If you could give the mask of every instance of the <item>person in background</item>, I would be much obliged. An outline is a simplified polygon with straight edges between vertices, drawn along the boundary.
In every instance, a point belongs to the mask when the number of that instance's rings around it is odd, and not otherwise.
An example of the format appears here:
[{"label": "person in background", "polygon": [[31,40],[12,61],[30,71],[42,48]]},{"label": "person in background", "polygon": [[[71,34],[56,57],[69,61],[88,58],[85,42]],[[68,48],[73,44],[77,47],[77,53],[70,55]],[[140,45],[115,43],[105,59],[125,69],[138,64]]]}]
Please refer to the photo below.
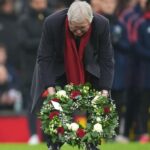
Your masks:
[{"label": "person in background", "polygon": [[138,22],[138,20],[142,17],[140,16],[144,16],[143,15],[145,8],[147,0],[138,0],[137,3],[133,8],[132,12],[129,17],[126,23],[127,27],[128,35],[128,37],[131,43],[132,43],[132,36],[133,28],[136,22]]},{"label": "person in background", "polygon": [[128,71],[130,59],[130,44],[128,40],[127,31],[123,23],[119,21],[117,14],[116,16],[116,11],[118,4],[118,0],[99,0],[100,10],[100,14],[104,15],[105,17],[109,19],[110,24],[111,40],[113,45],[114,51],[115,67],[115,71],[114,80],[112,88],[112,97],[116,102],[119,116],[120,120],[120,127],[118,132],[119,136],[115,140],[122,139],[122,142],[128,142],[128,140],[127,138],[123,138],[125,121],[125,113],[127,94],[127,90],[129,85],[128,80],[128,75],[129,69]]},{"label": "person in background", "polygon": [[5,45],[0,43],[0,110],[4,110],[8,109],[13,110],[16,112],[18,112],[22,111],[22,95],[20,91],[19,90],[20,86],[19,85],[19,78],[14,68],[9,63],[8,65],[7,58],[7,54]]},{"label": "person in background", "polygon": [[[135,50],[137,54],[140,59],[140,66],[138,74],[140,74],[139,84],[140,94],[140,107],[138,113],[139,111],[139,127],[140,135],[139,139],[140,143],[148,143],[150,140],[150,136],[148,133],[148,122],[150,118],[150,111],[149,113],[150,107],[150,0],[147,0],[146,5],[146,7],[140,23],[134,32],[136,32],[137,33],[133,33],[137,36],[134,42]],[[142,122],[141,120],[142,117]]]},{"label": "person in background", "polygon": [[[74,1],[78,1],[76,0],[61,0],[59,1],[63,1],[66,7],[70,7],[70,6]],[[85,1],[89,3],[90,5],[91,0],[82,0],[80,1]],[[49,0],[51,1],[53,0]]]},{"label": "person in background", "polygon": [[100,14],[101,12],[101,0],[91,0],[91,4],[92,8],[95,12]]},{"label": "person in background", "polygon": [[[116,11],[117,15],[119,16],[123,14],[124,12],[125,10],[126,12],[126,9],[131,7],[133,5],[131,4],[129,5],[130,0],[120,0],[122,1],[118,1],[118,5]],[[132,1],[136,1],[138,0],[134,0]]]},{"label": "person in background", "polygon": [[[130,84],[128,92],[127,111],[126,115],[125,132],[125,137],[128,137],[130,133],[130,128],[134,129],[135,137],[139,134],[139,125],[141,121],[139,121],[137,113],[139,109],[140,105],[141,98],[140,97],[140,91],[141,91],[139,87],[140,74],[137,74],[137,72],[140,72],[140,59],[136,52],[135,53],[134,40],[134,30],[138,30],[137,29],[142,19],[147,0],[138,0],[136,5],[133,7],[131,12],[128,16],[125,23],[127,30],[128,34],[128,38],[130,42],[131,46],[130,48],[132,52],[132,59],[129,66],[130,68],[130,73],[129,78]],[[135,105],[136,103],[136,107],[134,107]]]},{"label": "person in background", "polygon": [[57,0],[59,1],[56,1],[55,5],[52,6],[53,10],[53,12],[59,11],[65,9],[65,5],[63,1],[61,0]]},{"label": "person in background", "polygon": [[[41,36],[43,23],[45,18],[51,13],[47,7],[48,6],[47,1],[48,0],[29,0],[29,5],[28,12],[21,16],[19,22],[20,27],[19,32],[19,42],[21,53],[21,62],[22,74],[22,78],[23,84],[22,82],[22,87],[24,102],[25,107],[30,107],[31,99],[30,95],[30,91],[32,76],[34,68],[34,63],[35,65],[37,51]],[[32,114],[29,114],[28,117],[29,118],[30,134],[31,136],[28,142],[30,144],[37,144],[39,143],[39,139],[36,132],[37,132],[36,125],[36,116]]]},{"label": "person in background", "polygon": [[15,54],[19,54],[18,41],[18,35],[17,37],[18,29],[18,25],[17,20],[18,22],[18,17],[15,13],[14,8],[14,0],[0,0],[0,43],[4,43],[7,47],[8,60],[6,60],[10,63],[8,64],[12,64],[17,71],[20,69],[20,64],[19,57]]},{"label": "person in background", "polygon": [[127,26],[127,22],[131,15],[134,14],[134,9],[136,6],[138,2],[138,0],[125,0],[122,2],[123,1],[119,1],[119,3],[117,11],[118,16],[120,21],[123,23]]}]

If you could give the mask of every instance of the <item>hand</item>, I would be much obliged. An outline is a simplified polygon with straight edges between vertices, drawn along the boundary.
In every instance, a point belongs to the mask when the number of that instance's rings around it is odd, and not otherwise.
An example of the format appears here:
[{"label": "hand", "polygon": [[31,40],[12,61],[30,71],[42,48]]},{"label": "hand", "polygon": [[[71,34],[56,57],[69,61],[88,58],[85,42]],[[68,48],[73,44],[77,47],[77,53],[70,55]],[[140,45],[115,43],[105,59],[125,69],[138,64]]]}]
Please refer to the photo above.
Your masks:
[{"label": "hand", "polygon": [[49,95],[51,95],[55,94],[55,88],[54,87],[50,87],[46,90],[48,90]]},{"label": "hand", "polygon": [[107,90],[103,90],[101,91],[102,95],[103,96],[108,97],[109,96],[109,92]]}]

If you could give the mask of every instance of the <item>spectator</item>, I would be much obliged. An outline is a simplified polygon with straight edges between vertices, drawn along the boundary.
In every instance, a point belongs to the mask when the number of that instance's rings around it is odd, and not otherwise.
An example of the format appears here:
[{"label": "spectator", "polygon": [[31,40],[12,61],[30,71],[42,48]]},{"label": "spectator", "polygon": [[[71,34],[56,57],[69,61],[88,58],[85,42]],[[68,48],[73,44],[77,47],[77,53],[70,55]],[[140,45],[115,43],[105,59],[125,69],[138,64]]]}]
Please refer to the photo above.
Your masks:
[{"label": "spectator", "polygon": [[[63,1],[66,6],[67,7],[68,7],[76,0],[63,0]],[[92,1],[90,0],[79,0],[81,1],[85,1],[89,3]],[[53,0],[49,0],[51,1]]]},{"label": "spectator", "polygon": [[147,0],[145,12],[139,25],[135,32],[137,32],[137,38],[135,42],[135,48],[136,52],[140,58],[140,68],[138,74],[140,74],[139,86],[140,90],[140,100],[139,119],[143,118],[142,119],[142,121],[139,121],[139,125],[140,136],[141,134],[139,141],[142,143],[147,143],[150,141],[150,137],[148,134],[148,120],[150,119],[149,117],[150,99],[150,51],[149,53],[150,47],[150,0]]},{"label": "spectator", "polygon": [[101,0],[91,0],[91,5],[94,11],[98,13],[101,13]]},{"label": "spectator", "polygon": [[0,108],[3,109],[7,109],[12,107],[13,105],[14,110],[17,111],[17,112],[22,110],[22,97],[21,92],[17,89],[19,89],[19,83],[18,81],[19,79],[16,73],[13,68],[13,67],[8,64],[7,63],[7,58],[6,49],[4,45],[2,44],[0,44]]},{"label": "spectator", "polygon": [[122,6],[122,2],[120,1],[121,4],[117,7],[119,7],[118,10],[119,20],[125,24],[126,25],[128,20],[133,13],[134,13],[134,9],[138,2],[138,0],[127,0],[126,2],[122,1],[124,2],[124,6]]},{"label": "spectator", "polygon": [[[23,97],[24,97],[26,107],[27,107],[27,102],[29,107],[31,102],[30,94],[30,90],[32,78],[32,74],[34,69],[34,63],[35,65],[37,51],[40,40],[42,29],[43,22],[46,16],[50,14],[49,10],[47,8],[47,0],[30,0],[29,3],[29,8],[27,13],[22,16],[21,15],[20,24],[19,38],[20,40],[21,58],[22,78],[23,83],[22,84]],[[30,133],[31,137],[29,140],[29,144],[37,144],[39,141],[38,137],[36,133],[36,116],[31,114],[30,113],[28,119],[29,117]]]},{"label": "spectator", "polygon": [[[138,112],[140,106],[140,102],[141,100],[140,95],[139,95],[141,90],[137,87],[139,87],[140,74],[137,74],[137,72],[140,72],[140,61],[138,56],[136,52],[135,54],[135,48],[133,45],[133,37],[134,33],[133,32],[141,22],[141,18],[144,12],[144,10],[146,3],[147,0],[138,0],[138,3],[133,7],[133,11],[130,14],[127,20],[126,19],[126,23],[128,34],[128,38],[131,44],[132,58],[132,59],[129,66],[130,74],[129,80],[130,82],[130,88],[128,93],[127,110],[126,116],[125,131],[125,136],[128,137],[131,128],[134,124],[134,128],[138,133],[139,129],[138,124],[139,124],[137,112]],[[134,107],[135,105],[136,103],[136,107]]]},{"label": "spectator", "polygon": [[18,19],[14,11],[14,1],[12,0],[0,0],[0,42],[5,44],[7,47],[8,60],[9,64],[11,64],[16,68],[14,69],[19,69],[19,57],[16,56],[16,53],[17,55],[19,51],[18,46],[18,41],[17,36],[18,28],[17,21]]},{"label": "spectator", "polygon": [[118,133],[121,135],[116,138],[121,138],[123,139],[122,142],[128,142],[128,139],[126,138],[122,138],[124,131],[125,116],[125,112],[124,108],[126,108],[127,90],[129,85],[128,80],[128,75],[129,69],[128,71],[129,66],[130,56],[130,44],[128,40],[127,33],[127,31],[123,23],[119,21],[119,20],[116,14],[117,4],[118,6],[118,0],[101,0],[99,1],[101,6],[100,8],[101,14],[102,14],[109,19],[110,23],[111,39],[114,49],[115,67],[115,71],[114,80],[112,88],[112,97],[115,101],[116,100],[117,107],[120,120],[120,127]]}]

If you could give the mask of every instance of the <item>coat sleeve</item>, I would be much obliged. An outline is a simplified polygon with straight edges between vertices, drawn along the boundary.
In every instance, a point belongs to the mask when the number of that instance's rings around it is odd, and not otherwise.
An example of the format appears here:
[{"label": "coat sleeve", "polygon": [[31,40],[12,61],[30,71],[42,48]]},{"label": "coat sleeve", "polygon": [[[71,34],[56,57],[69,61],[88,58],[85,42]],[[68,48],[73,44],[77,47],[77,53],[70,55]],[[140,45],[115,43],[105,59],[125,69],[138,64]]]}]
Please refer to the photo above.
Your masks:
[{"label": "coat sleeve", "polygon": [[55,56],[54,45],[53,38],[52,29],[50,25],[51,25],[49,22],[49,25],[47,19],[44,23],[44,25],[41,39],[40,44],[38,50],[37,57],[37,61],[39,68],[38,66],[39,74],[39,79],[41,83],[45,89],[50,86],[55,86],[55,84],[54,75],[52,70],[54,58]]},{"label": "coat sleeve", "polygon": [[100,36],[100,42],[99,57],[100,73],[100,77],[99,84],[101,89],[103,89],[110,90],[112,85],[114,73],[114,57],[113,50],[111,42],[110,37],[109,22],[107,20],[103,31],[101,35]]}]

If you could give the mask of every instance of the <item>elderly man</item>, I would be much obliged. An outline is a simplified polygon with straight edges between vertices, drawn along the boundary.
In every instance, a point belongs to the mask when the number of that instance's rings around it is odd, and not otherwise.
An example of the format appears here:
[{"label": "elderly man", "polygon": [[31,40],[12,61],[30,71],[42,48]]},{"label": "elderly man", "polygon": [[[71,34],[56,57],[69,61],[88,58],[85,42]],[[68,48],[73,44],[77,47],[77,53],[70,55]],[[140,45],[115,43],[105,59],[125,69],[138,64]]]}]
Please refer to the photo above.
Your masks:
[{"label": "elderly man", "polygon": [[[40,97],[44,90],[48,90],[49,94],[55,94],[55,85],[63,86],[69,83],[79,84],[83,84],[88,81],[92,84],[95,89],[102,91],[104,96],[108,96],[108,92],[111,88],[113,77],[114,70],[113,51],[112,46],[110,41],[109,24],[107,19],[100,15],[93,13],[91,7],[87,2],[83,1],[75,1],[69,8],[56,13],[48,17],[45,21],[41,40],[38,51],[37,58],[37,62],[35,68],[32,86],[31,92],[33,100],[32,108],[32,112],[38,111],[42,104]],[[59,149],[59,143],[53,145],[51,144],[50,137],[48,137],[48,143],[49,149]],[[86,145],[88,150],[96,150],[97,148],[90,144]]]}]

